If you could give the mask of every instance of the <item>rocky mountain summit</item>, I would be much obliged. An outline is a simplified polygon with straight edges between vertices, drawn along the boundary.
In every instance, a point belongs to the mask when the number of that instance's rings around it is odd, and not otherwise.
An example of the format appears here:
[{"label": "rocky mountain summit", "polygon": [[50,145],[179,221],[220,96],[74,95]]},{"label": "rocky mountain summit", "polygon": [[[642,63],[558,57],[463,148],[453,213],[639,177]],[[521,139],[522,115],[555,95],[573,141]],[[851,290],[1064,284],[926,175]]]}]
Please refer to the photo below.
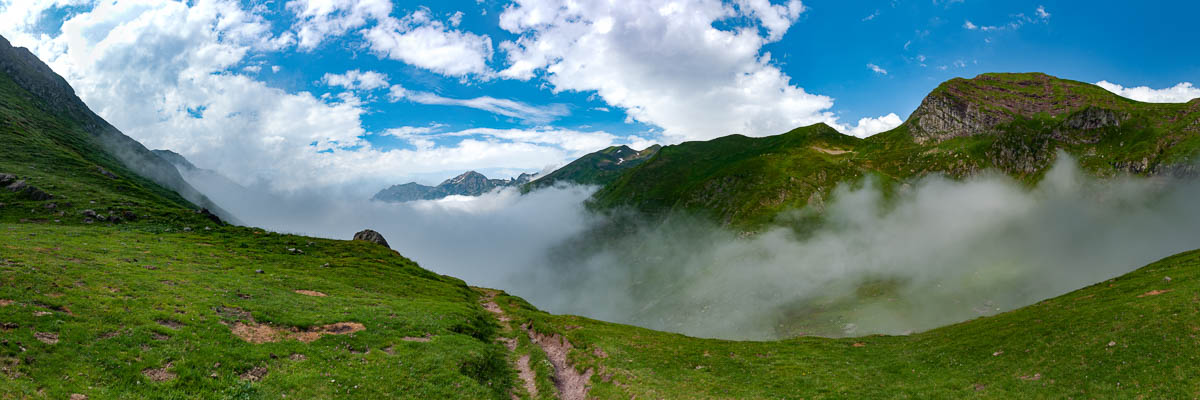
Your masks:
[{"label": "rocky mountain summit", "polygon": [[419,200],[432,200],[439,199],[454,195],[471,196],[479,196],[496,188],[521,186],[533,180],[535,174],[523,173],[516,178],[508,179],[490,179],[476,171],[469,171],[458,176],[444,181],[436,186],[428,186],[413,182],[391,186],[382,190],[373,196],[371,200],[390,202],[405,202]]},{"label": "rocky mountain summit", "polygon": [[1093,129],[1118,125],[1131,115],[1117,110],[1128,104],[1127,99],[1121,98],[1091,84],[1063,79],[1040,73],[1021,74],[984,74],[971,79],[958,78],[945,82],[927,96],[908,120],[913,139],[919,143],[938,142],[957,137],[994,133],[997,127],[1020,118],[1029,119],[1041,114],[1056,117],[1071,114],[1081,110],[1081,114],[1073,115],[1067,126],[1076,129]]}]

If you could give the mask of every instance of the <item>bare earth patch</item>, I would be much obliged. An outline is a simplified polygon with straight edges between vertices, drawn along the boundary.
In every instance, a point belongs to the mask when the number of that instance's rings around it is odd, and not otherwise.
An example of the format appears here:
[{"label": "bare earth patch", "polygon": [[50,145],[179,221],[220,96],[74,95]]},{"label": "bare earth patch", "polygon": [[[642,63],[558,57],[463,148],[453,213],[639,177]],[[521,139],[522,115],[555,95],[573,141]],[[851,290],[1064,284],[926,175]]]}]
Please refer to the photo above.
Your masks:
[{"label": "bare earth patch", "polygon": [[324,335],[337,334],[335,335],[350,334],[365,330],[365,326],[361,323],[349,322],[341,322],[312,328],[304,332],[295,332],[290,335],[289,338],[305,342],[312,342]]},{"label": "bare earth patch", "polygon": [[1173,291],[1173,289],[1169,289],[1165,290],[1153,290],[1145,293],[1136,297],[1141,298],[1142,298],[1150,296],[1154,296],[1167,293]]},{"label": "bare earth patch", "polygon": [[824,153],[832,155],[837,155],[849,153],[849,151],[844,150],[832,149],[828,149],[816,146],[812,146],[811,149]]},{"label": "bare earth patch", "polygon": [[[523,386],[531,398],[538,398],[538,391],[536,385],[536,374],[531,368],[529,364],[530,355],[526,354],[521,356],[517,361],[515,367],[517,368],[519,377],[523,382]],[[504,330],[507,331],[512,328],[509,324],[510,318],[505,315],[503,311],[494,300],[497,292],[493,290],[487,290],[482,301],[482,306],[488,311],[496,316]],[[502,337],[497,339],[504,343],[505,347],[511,352],[515,351],[518,343],[516,339]],[[512,398],[518,398],[514,392]]]},{"label": "bare earth patch", "polygon": [[240,379],[253,382],[256,382],[260,380],[268,374],[268,369],[260,366],[261,367],[255,367],[239,376]]},{"label": "bare earth patch", "polygon": [[53,333],[43,332],[35,332],[34,335],[35,338],[40,341],[47,344],[53,345],[59,342],[59,338],[57,334]]},{"label": "bare earth patch", "polygon": [[524,382],[524,387],[531,398],[538,398],[538,390],[535,383],[536,374],[532,370],[529,363],[530,361],[530,355],[526,354],[518,358],[517,365],[520,379]]},{"label": "bare earth patch", "polygon": [[238,321],[231,328],[233,334],[248,342],[256,344],[279,341],[281,334],[278,330],[266,325],[256,324],[244,324]]},{"label": "bare earth patch", "polygon": [[552,365],[555,373],[554,379],[555,385],[558,390],[561,399],[568,400],[585,400],[588,392],[588,383],[594,371],[590,369],[580,374],[569,362],[567,356],[569,352],[573,347],[565,338],[558,334],[546,335],[524,327],[531,340],[543,349]]},{"label": "bare earth patch", "polygon": [[326,297],[328,296],[324,293],[316,291],[306,290],[294,290],[295,293],[309,296],[320,297]]},{"label": "bare earth patch", "polygon": [[428,342],[432,339],[428,336],[423,336],[425,337],[405,337],[401,338],[402,341],[415,342]]},{"label": "bare earth patch", "polygon": [[285,339],[297,340],[306,343],[314,341],[324,335],[343,334],[349,334],[365,330],[365,326],[359,323],[351,322],[342,322],[311,328],[305,331],[301,331],[297,328],[285,329],[277,328],[264,324],[253,323],[249,324],[238,322],[230,327],[233,334],[248,342],[258,344],[279,341]]},{"label": "bare earth patch", "polygon": [[0,299],[0,307],[5,307],[10,305],[14,303],[14,300]]},{"label": "bare earth patch", "polygon": [[161,368],[157,369],[147,369],[142,371],[143,375],[155,382],[160,382],[172,380],[176,377],[176,374],[169,372],[168,369],[172,367],[172,363],[168,363],[167,365]]}]

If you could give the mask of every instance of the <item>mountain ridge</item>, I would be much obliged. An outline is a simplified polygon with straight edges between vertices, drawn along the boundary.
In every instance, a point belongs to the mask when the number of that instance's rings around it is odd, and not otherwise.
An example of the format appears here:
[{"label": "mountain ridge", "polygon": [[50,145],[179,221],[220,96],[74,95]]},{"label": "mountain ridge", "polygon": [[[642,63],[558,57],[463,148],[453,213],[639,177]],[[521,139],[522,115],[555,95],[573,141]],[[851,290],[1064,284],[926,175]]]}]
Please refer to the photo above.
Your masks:
[{"label": "mountain ridge", "polygon": [[634,167],[654,156],[663,146],[655,144],[639,151],[631,148],[626,145],[612,146],[583,156],[523,186],[522,190],[526,192],[537,189],[552,186],[560,182],[583,185],[605,185],[618,178],[622,172]]},{"label": "mountain ridge", "polygon": [[66,81],[26,48],[13,46],[6,38],[0,35],[0,68],[16,85],[32,94],[37,99],[34,103],[47,113],[62,116],[76,123],[107,153],[119,160],[125,167],[158,184],[170,189],[175,193],[163,193],[169,197],[173,194],[198,207],[209,210],[228,221],[234,218],[186,182],[173,167],[152,153],[140,143],[127,136],[90,110]]},{"label": "mountain ridge", "polygon": [[448,179],[435,186],[428,186],[413,182],[395,185],[381,190],[374,195],[370,200],[389,202],[406,202],[420,200],[435,200],[455,195],[466,196],[479,196],[498,188],[511,187],[518,187],[527,183],[534,178],[535,174],[522,173],[518,177],[509,179],[491,179],[473,170]]},{"label": "mountain ridge", "polygon": [[[887,186],[904,183],[933,173],[962,178],[993,169],[1025,182],[1035,182],[1047,170],[1060,150],[1077,158],[1085,171],[1102,176],[1118,174],[1195,176],[1198,172],[1195,161],[1200,145],[1200,100],[1186,103],[1143,103],[1126,99],[1097,86],[1038,73],[1007,74],[983,74],[971,79],[957,78],[944,83],[930,93],[908,119],[897,128],[861,140],[844,135],[823,124],[799,128],[780,135],[753,138],[735,134],[707,141],[686,142],[662,148],[657,156],[625,172],[594,195],[589,204],[598,211],[628,206],[657,215],[672,210],[704,214],[727,225],[753,230],[773,221],[784,209],[819,209],[838,184],[857,182],[871,175]],[[702,159],[708,165],[693,166]]]}]

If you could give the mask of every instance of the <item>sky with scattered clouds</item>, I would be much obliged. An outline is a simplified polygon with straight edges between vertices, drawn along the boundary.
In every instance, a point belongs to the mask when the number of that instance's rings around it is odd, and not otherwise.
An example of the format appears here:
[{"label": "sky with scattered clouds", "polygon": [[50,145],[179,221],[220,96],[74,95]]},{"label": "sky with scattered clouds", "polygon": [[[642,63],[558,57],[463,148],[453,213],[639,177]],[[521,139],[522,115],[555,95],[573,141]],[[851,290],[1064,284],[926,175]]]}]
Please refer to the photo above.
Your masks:
[{"label": "sky with scattered clouds", "polygon": [[431,184],[473,168],[494,178],[542,170],[607,146],[625,144],[635,148],[737,134],[763,137],[821,121],[849,134],[865,137],[898,126],[928,91],[947,79],[989,72],[1037,71],[1097,84],[1113,92],[1142,101],[1177,102],[1200,96],[1200,53],[1190,51],[1184,39],[1200,35],[1192,20],[1200,5],[1183,2],[912,0],[861,2],[781,0],[424,0],[0,0],[0,36],[30,49],[69,81],[89,107],[147,147],[174,149],[202,167],[218,170],[242,184],[264,186],[280,191],[353,186],[372,193],[383,185],[413,181]]}]

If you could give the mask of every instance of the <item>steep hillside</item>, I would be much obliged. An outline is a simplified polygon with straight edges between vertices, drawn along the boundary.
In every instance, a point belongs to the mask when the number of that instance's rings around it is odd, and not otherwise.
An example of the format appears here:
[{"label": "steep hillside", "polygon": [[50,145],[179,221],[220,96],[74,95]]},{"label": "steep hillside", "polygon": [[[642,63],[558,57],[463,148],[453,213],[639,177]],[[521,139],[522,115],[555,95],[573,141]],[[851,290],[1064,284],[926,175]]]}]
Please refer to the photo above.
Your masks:
[{"label": "steep hillside", "polygon": [[[2,179],[5,186],[18,184],[34,188],[47,196],[35,196],[27,188],[20,191],[0,190],[0,221],[13,222],[25,220],[66,224],[107,223],[119,224],[132,222],[181,227],[219,224],[213,215],[205,212],[183,196],[143,176],[139,171],[150,168],[163,177],[173,177],[185,190],[189,188],[172,166],[147,151],[145,155],[159,161],[155,164],[137,162],[140,168],[130,168],[125,160],[105,150],[113,146],[117,148],[145,148],[114,130],[97,135],[90,133],[79,115],[45,111],[56,105],[17,84],[23,70],[5,69],[6,73],[0,76],[0,142],[0,174],[11,175],[11,179]],[[5,50],[0,45],[0,60],[12,60],[11,55],[4,56]],[[26,51],[9,48],[8,53]],[[160,171],[153,165],[162,164]],[[209,204],[216,213],[220,210]]]},{"label": "steep hillside", "polygon": [[[5,74],[0,80],[0,94],[3,98],[3,133],[5,141],[41,142],[36,151],[50,152],[46,154],[23,154],[18,152],[26,146],[9,145],[4,149],[16,154],[6,154],[0,166],[0,173],[31,174],[38,168],[55,168],[58,161],[65,161],[72,166],[75,160],[90,163],[95,167],[103,168],[121,178],[144,183],[148,180],[158,185],[140,185],[154,191],[156,195],[178,204],[190,203],[209,210],[226,219],[232,218],[199,192],[186,183],[172,166],[92,112],[76,95],[68,83],[26,49],[13,47],[6,39],[0,36],[0,68]],[[160,186],[170,190],[153,189]],[[2,168],[11,165],[8,171]]]},{"label": "steep hillside", "polygon": [[1117,173],[1196,175],[1195,156],[1200,148],[1200,99],[1184,104],[1154,104],[1131,101],[1090,84],[1055,78],[1044,74],[985,74],[972,79],[955,79],[942,84],[928,96],[908,120],[898,128],[861,140],[841,135],[821,124],[770,137],[750,138],[735,135],[704,142],[688,142],[663,148],[658,155],[627,172],[597,193],[593,203],[600,208],[627,206],[650,212],[682,210],[710,216],[730,225],[751,229],[773,220],[782,209],[809,207],[819,210],[835,186],[872,176],[884,183],[909,181],[933,173],[962,178],[985,170],[998,170],[1027,182],[1038,181],[1060,150],[1075,156],[1089,172],[1106,177]]},{"label": "steep hillside", "polygon": [[662,148],[658,145],[654,145],[640,151],[634,150],[627,145],[609,147],[596,152],[590,153],[540,178],[529,183],[523,187],[524,191],[551,186],[559,182],[587,185],[605,185],[618,178],[621,173],[640,164],[654,155]]}]

